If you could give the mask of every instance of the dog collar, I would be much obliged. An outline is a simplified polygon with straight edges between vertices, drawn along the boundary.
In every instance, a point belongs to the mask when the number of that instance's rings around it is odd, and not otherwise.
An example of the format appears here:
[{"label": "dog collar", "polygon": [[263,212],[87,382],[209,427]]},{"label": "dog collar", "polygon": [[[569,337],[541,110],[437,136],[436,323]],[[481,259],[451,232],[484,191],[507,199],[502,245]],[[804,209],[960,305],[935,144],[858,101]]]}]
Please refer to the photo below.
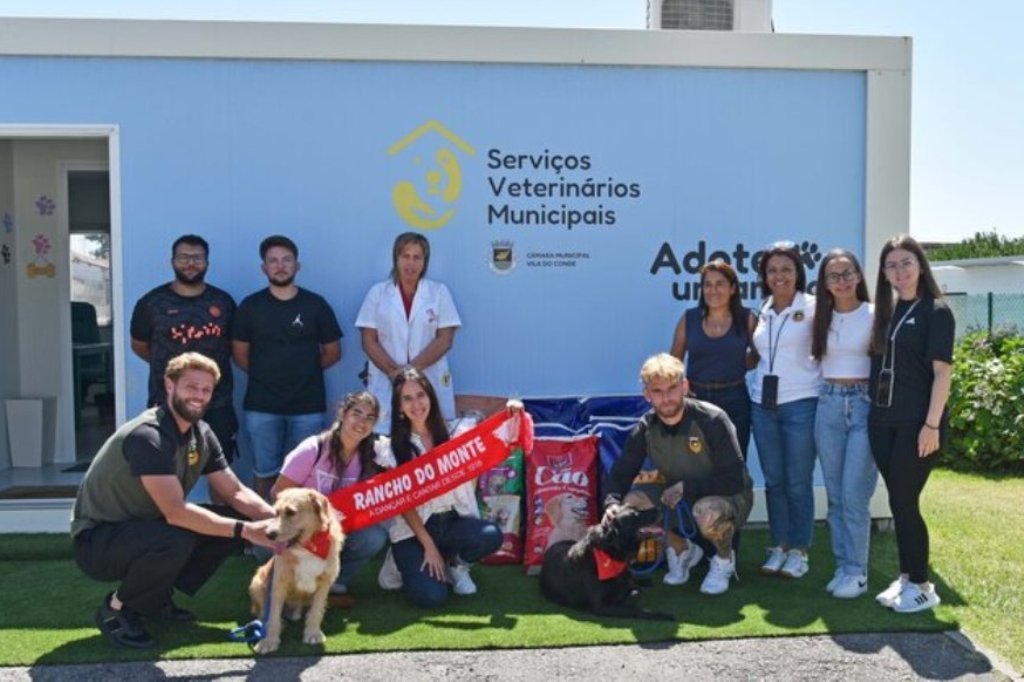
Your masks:
[{"label": "dog collar", "polygon": [[604,551],[600,549],[594,549],[593,551],[598,577],[601,581],[614,579],[621,575],[627,568],[627,562],[614,558]]},{"label": "dog collar", "polygon": [[330,551],[331,538],[329,530],[325,529],[314,534],[307,543],[303,544],[302,548],[308,551],[322,559],[327,559]]}]

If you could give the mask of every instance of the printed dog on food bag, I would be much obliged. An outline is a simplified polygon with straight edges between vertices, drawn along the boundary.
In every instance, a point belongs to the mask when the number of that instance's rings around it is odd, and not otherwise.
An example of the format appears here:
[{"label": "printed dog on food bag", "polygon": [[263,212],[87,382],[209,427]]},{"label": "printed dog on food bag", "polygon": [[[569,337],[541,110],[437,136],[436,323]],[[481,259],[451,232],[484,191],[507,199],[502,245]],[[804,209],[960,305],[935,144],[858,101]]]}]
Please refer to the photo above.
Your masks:
[{"label": "printed dog on food bag", "polygon": [[540,576],[541,593],[551,601],[602,616],[637,618],[656,620],[675,620],[672,615],[645,610],[637,604],[639,594],[626,563],[635,556],[642,538],[658,533],[660,529],[651,525],[657,522],[658,510],[654,508],[642,511],[628,505],[621,505],[605,516],[601,522],[588,528],[584,536],[576,542],[562,541],[549,547],[545,553]]},{"label": "printed dog on food bag", "polygon": [[279,493],[274,503],[275,517],[265,533],[278,544],[273,558],[258,568],[249,587],[253,612],[258,618],[263,612],[269,591],[271,596],[266,625],[266,637],[255,646],[255,652],[262,654],[273,652],[279,647],[283,612],[287,607],[289,618],[299,619],[303,608],[307,607],[303,636],[305,644],[321,644],[326,640],[321,628],[330,587],[340,572],[340,552],[344,542],[344,535],[335,511],[327,498],[317,491],[304,488],[288,488]]},{"label": "printed dog on food bag", "polygon": [[577,541],[586,531],[586,524],[589,508],[589,500],[583,496],[571,493],[562,493],[551,497],[544,503],[544,511],[550,522],[551,530],[548,541],[548,547],[565,540]]}]

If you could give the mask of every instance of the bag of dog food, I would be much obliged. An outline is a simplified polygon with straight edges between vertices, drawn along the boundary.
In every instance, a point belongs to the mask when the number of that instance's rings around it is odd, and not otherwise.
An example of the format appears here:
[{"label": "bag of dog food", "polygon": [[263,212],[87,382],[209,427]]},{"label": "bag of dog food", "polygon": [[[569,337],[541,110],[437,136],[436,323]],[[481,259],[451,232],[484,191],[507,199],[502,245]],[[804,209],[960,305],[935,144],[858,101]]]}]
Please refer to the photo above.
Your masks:
[{"label": "bag of dog food", "polygon": [[598,447],[598,436],[583,436],[571,438],[550,439],[536,438],[533,451],[527,458],[527,516],[526,549],[523,563],[528,567],[539,567],[548,545],[564,540],[578,540],[597,519]]},{"label": "bag of dog food", "polygon": [[523,479],[523,450],[517,447],[505,461],[482,474],[478,479],[478,499],[482,518],[492,521],[500,528],[503,534],[503,542],[498,551],[482,559],[481,563],[494,565],[520,563],[522,559],[522,536],[521,511],[524,490]]}]

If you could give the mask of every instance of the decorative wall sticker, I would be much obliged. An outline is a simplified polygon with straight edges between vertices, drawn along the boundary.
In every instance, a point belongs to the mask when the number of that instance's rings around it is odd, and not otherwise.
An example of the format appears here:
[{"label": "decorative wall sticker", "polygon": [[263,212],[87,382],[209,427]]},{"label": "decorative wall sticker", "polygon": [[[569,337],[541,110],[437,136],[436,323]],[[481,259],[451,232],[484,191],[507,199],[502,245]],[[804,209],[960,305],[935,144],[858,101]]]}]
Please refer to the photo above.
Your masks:
[{"label": "decorative wall sticker", "polygon": [[2,222],[5,232],[10,233],[13,231],[14,223],[13,217],[11,216],[9,212],[4,212]]},{"label": "decorative wall sticker", "polygon": [[35,259],[25,267],[29,278],[44,276],[50,278],[55,277],[56,272],[54,264],[47,259],[46,255],[51,248],[50,240],[43,234],[39,232],[32,240],[36,255]]},{"label": "decorative wall sticker", "polygon": [[55,212],[56,204],[54,200],[45,195],[41,195],[36,201],[35,204],[40,216],[52,215]]},{"label": "decorative wall sticker", "polygon": [[11,259],[11,252],[6,242],[0,249],[0,254],[5,265],[10,263]]}]

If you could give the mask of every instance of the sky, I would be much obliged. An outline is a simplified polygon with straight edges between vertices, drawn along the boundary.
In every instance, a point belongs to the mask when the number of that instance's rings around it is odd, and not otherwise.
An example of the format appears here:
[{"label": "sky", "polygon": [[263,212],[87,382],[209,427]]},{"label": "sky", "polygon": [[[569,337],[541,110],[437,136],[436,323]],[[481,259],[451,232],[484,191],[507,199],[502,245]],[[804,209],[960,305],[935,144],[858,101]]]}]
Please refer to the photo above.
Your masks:
[{"label": "sky", "polygon": [[[1024,0],[995,0],[974,4],[951,0],[773,0],[773,16],[776,33],[802,33],[912,36],[914,42],[912,122],[911,233],[927,241],[954,241],[994,229],[1006,237],[1024,237]],[[644,29],[647,0],[317,0],[177,0],[173,3],[151,0],[0,0],[0,16],[45,16],[423,24]]]}]

